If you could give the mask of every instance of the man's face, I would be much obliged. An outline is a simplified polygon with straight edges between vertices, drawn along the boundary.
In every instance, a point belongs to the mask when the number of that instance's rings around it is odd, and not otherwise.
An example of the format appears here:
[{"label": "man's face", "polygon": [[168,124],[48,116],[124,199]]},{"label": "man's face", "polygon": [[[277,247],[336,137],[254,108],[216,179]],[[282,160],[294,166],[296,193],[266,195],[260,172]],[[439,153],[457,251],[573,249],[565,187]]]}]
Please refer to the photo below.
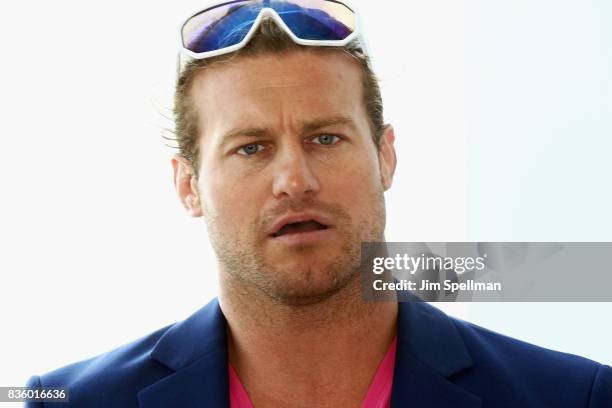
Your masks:
[{"label": "man's face", "polygon": [[341,289],[356,276],[360,260],[361,241],[382,241],[384,237],[385,211],[383,191],[390,186],[395,163],[392,129],[385,131],[380,154],[374,143],[362,98],[361,70],[357,63],[338,53],[300,52],[279,56],[267,55],[238,59],[230,63],[217,65],[198,74],[192,89],[193,104],[199,116],[201,164],[198,180],[191,179],[191,199],[181,195],[194,216],[203,215],[207,223],[211,241],[219,259],[222,270],[278,300],[289,303],[308,303],[327,297]]}]

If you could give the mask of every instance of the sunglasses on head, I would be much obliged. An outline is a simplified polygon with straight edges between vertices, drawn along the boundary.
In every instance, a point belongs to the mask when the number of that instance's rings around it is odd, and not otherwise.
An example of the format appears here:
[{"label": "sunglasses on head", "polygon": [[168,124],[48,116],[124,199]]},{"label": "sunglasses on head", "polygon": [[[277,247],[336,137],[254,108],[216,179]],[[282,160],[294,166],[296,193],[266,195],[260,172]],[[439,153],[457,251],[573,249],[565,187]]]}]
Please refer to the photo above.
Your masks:
[{"label": "sunglasses on head", "polygon": [[207,58],[235,51],[246,45],[264,18],[271,18],[298,44],[313,46],[344,46],[358,36],[358,25],[355,11],[343,2],[332,0],[239,0],[220,3],[205,9],[191,16],[183,25],[180,32],[182,52],[195,59]]}]

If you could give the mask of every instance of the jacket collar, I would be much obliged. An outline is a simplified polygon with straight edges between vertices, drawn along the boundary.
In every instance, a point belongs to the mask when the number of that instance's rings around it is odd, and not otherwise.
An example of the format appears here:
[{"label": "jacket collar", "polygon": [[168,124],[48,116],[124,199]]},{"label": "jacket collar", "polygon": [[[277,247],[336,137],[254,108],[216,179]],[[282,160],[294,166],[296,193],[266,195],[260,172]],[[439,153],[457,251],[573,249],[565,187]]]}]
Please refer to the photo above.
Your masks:
[{"label": "jacket collar", "polygon": [[216,298],[185,320],[174,325],[160,338],[151,353],[151,358],[176,371],[175,372],[140,391],[138,397],[140,408],[179,407],[183,408],[210,407],[229,407],[229,382],[227,362],[226,322]]},{"label": "jacket collar", "polygon": [[[392,396],[392,407],[445,407],[476,408],[480,406],[480,399],[446,379],[472,366],[471,357],[454,323],[441,311],[423,302],[411,301],[399,303],[398,320],[398,342]],[[151,354],[151,358],[176,371],[139,392],[138,399],[142,408],[173,407],[229,407],[226,322],[216,298],[185,320],[172,326],[158,341]]]},{"label": "jacket collar", "polygon": [[214,299],[185,320],[171,326],[158,341],[152,352],[152,358],[175,370],[179,370],[187,366],[211,352],[226,348],[226,321],[218,303],[218,298]]},{"label": "jacket collar", "polygon": [[392,407],[437,407],[476,408],[481,406],[480,398],[449,381],[449,377],[470,368],[473,364],[471,357],[453,321],[445,314],[438,309],[424,302],[413,300],[398,303],[398,342],[392,392]]}]

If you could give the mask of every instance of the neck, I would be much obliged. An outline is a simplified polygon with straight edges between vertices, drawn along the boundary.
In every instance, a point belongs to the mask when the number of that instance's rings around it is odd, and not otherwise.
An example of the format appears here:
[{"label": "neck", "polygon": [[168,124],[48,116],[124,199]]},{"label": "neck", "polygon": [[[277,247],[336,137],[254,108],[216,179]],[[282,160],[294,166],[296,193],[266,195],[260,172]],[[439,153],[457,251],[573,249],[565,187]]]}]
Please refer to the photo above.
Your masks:
[{"label": "neck", "polygon": [[397,302],[366,302],[362,299],[359,276],[352,280],[348,285],[332,296],[313,304],[301,305],[288,305],[271,298],[227,273],[221,272],[220,305],[228,323],[229,360],[238,374],[254,405],[271,405],[282,406],[291,402],[302,401],[307,405],[320,406],[339,404],[335,406],[359,406],[378,367],[396,334]]}]

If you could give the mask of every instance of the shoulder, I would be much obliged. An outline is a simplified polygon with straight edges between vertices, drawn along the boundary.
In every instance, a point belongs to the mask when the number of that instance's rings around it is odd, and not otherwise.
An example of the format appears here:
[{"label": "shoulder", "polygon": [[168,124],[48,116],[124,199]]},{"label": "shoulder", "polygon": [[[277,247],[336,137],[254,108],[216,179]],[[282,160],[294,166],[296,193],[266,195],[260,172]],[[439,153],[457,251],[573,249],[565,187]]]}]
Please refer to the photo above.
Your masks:
[{"label": "shoulder", "polygon": [[470,352],[473,359],[479,361],[493,360],[501,367],[509,369],[525,367],[532,371],[545,370],[557,373],[559,369],[570,369],[574,372],[582,373],[592,371],[601,364],[577,355],[552,350],[510,337],[462,320],[457,318],[449,317],[460,334]]},{"label": "shoulder", "polygon": [[27,385],[31,387],[63,387],[68,389],[71,403],[66,404],[73,406],[74,402],[79,402],[79,406],[122,406],[137,405],[135,390],[141,389],[163,377],[168,374],[169,369],[150,358],[150,354],[159,340],[173,325],[169,325],[129,343],[97,356],[65,366],[40,376],[31,377]]},{"label": "shoulder", "polygon": [[540,406],[548,406],[554,401],[591,401],[589,406],[596,407],[612,406],[612,368],[580,356],[548,349],[500,334],[474,324],[455,318],[449,317],[465,343],[473,362],[471,382],[469,375],[459,376],[465,382],[474,384],[475,378],[486,379],[488,384],[497,384],[498,392],[520,393],[529,397]]},{"label": "shoulder", "polygon": [[[612,407],[612,371],[610,367],[582,357],[548,349],[509,337],[447,315],[432,305],[418,300],[399,303],[398,326],[398,357],[395,365],[400,364],[400,372],[411,372],[429,376],[431,381],[445,379],[441,384],[450,384],[482,400],[484,406],[506,407],[523,406],[540,407],[544,406],[567,407],[581,406],[596,407]],[[430,375],[433,370],[437,376]]]},{"label": "shoulder", "polygon": [[[96,407],[125,407],[138,406],[138,393],[158,383],[164,381],[178,370],[217,350],[225,351],[225,322],[216,298],[182,321],[169,325],[129,343],[92,358],[71,364],[40,376],[31,377],[27,386],[36,387],[64,387],[68,389],[70,402],[64,405],[58,403],[53,405],[59,408],[63,406]],[[30,404],[32,408],[38,405]]]}]

